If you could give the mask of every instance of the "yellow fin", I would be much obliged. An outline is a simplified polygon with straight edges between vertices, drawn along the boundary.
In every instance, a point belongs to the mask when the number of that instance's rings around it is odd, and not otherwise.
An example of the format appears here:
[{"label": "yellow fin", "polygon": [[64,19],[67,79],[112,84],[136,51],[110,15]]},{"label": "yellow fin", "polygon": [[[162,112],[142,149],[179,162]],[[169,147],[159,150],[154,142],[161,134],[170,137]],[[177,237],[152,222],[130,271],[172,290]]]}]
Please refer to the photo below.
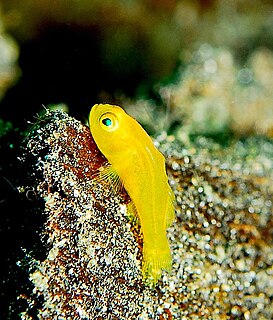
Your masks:
[{"label": "yellow fin", "polygon": [[169,198],[167,203],[166,214],[166,224],[168,228],[173,222],[175,218],[175,211],[174,207],[175,197],[173,192],[171,188],[169,188],[168,193]]},{"label": "yellow fin", "polygon": [[172,260],[171,255],[169,251],[160,252],[156,250],[148,250],[148,251],[144,249],[144,255],[143,259],[144,259],[142,267],[143,276],[147,284],[151,286],[155,286],[157,282],[160,278],[162,274],[162,270],[170,271],[172,266]]},{"label": "yellow fin", "polygon": [[121,191],[123,184],[118,175],[116,171],[113,167],[113,166],[109,164],[105,166],[104,166],[99,169],[98,178],[101,181],[105,181],[110,184],[111,188],[114,193],[118,193]]},{"label": "yellow fin", "polygon": [[130,221],[130,222],[134,224],[139,223],[137,210],[135,205],[133,201],[131,200],[127,205],[127,215]]}]

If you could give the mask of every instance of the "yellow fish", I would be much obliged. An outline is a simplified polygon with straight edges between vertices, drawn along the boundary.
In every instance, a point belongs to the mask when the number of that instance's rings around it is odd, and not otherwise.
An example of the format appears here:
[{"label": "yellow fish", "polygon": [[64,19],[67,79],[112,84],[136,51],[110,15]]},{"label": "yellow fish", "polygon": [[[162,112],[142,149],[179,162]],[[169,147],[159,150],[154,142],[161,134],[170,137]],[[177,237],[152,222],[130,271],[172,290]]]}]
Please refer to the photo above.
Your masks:
[{"label": "yellow fish", "polygon": [[108,160],[110,165],[106,170],[105,176],[111,177],[114,183],[117,179],[122,184],[131,198],[132,204],[130,207],[134,214],[139,218],[143,237],[143,262],[142,269],[143,275],[149,284],[155,284],[160,277],[163,269],[170,270],[172,261],[169,244],[166,235],[166,228],[174,221],[174,196],[168,182],[165,167],[165,160],[163,156],[155,147],[151,139],[146,132],[137,121],[130,116],[120,107],[107,104],[95,104],[91,110],[89,120],[91,133],[99,149]]}]

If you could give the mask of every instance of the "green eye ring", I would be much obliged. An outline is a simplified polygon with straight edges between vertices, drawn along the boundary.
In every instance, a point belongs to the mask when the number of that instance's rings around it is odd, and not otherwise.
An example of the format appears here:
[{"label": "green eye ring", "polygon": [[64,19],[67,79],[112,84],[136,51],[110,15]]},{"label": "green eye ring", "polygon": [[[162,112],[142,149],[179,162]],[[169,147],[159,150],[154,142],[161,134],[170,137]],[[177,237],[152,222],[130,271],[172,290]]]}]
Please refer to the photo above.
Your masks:
[{"label": "green eye ring", "polygon": [[99,121],[102,129],[108,132],[110,132],[116,130],[118,127],[118,120],[117,116],[113,113],[108,112],[106,113],[105,113],[101,116]]}]

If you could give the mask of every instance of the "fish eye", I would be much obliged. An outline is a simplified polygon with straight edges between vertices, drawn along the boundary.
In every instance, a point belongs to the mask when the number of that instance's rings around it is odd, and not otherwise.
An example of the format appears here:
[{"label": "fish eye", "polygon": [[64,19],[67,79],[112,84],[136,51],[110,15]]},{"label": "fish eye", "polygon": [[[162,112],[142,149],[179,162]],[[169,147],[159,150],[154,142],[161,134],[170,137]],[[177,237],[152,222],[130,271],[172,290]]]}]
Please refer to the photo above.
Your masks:
[{"label": "fish eye", "polygon": [[106,118],[102,120],[102,123],[106,126],[108,127],[112,125],[112,120],[110,118]]},{"label": "fish eye", "polygon": [[100,118],[100,122],[101,126],[104,130],[110,132],[108,131],[113,131],[117,128],[118,124],[118,119],[115,114],[111,113],[104,113]]}]

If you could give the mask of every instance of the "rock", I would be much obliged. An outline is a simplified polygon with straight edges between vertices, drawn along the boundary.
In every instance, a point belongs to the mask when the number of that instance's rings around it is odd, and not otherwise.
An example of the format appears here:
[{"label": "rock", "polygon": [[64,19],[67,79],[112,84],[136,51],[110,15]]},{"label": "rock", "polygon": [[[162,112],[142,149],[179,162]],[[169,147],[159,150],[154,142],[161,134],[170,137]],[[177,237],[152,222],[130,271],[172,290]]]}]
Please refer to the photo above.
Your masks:
[{"label": "rock", "polygon": [[45,220],[38,234],[45,254],[43,259],[30,258],[29,280],[32,285],[32,293],[21,292],[21,297],[27,301],[27,306],[20,319],[50,319],[235,319],[269,319],[273,317],[272,291],[273,285],[273,262],[272,239],[273,235],[272,212],[272,183],[273,153],[272,142],[262,138],[250,138],[244,142],[236,141],[225,149],[202,136],[187,147],[173,137],[162,134],[154,142],[166,156],[169,179],[176,197],[176,220],[167,232],[171,246],[173,265],[171,273],[164,273],[155,288],[148,287],[142,281],[141,269],[142,251],[142,236],[138,224],[131,224],[126,215],[126,204],[129,198],[125,190],[114,196],[110,185],[98,179],[97,173],[100,166],[105,165],[107,161],[97,148],[87,127],[61,111],[47,111],[30,131],[25,143],[23,161],[31,169],[28,173],[33,177],[35,194],[44,201],[42,214]]}]

